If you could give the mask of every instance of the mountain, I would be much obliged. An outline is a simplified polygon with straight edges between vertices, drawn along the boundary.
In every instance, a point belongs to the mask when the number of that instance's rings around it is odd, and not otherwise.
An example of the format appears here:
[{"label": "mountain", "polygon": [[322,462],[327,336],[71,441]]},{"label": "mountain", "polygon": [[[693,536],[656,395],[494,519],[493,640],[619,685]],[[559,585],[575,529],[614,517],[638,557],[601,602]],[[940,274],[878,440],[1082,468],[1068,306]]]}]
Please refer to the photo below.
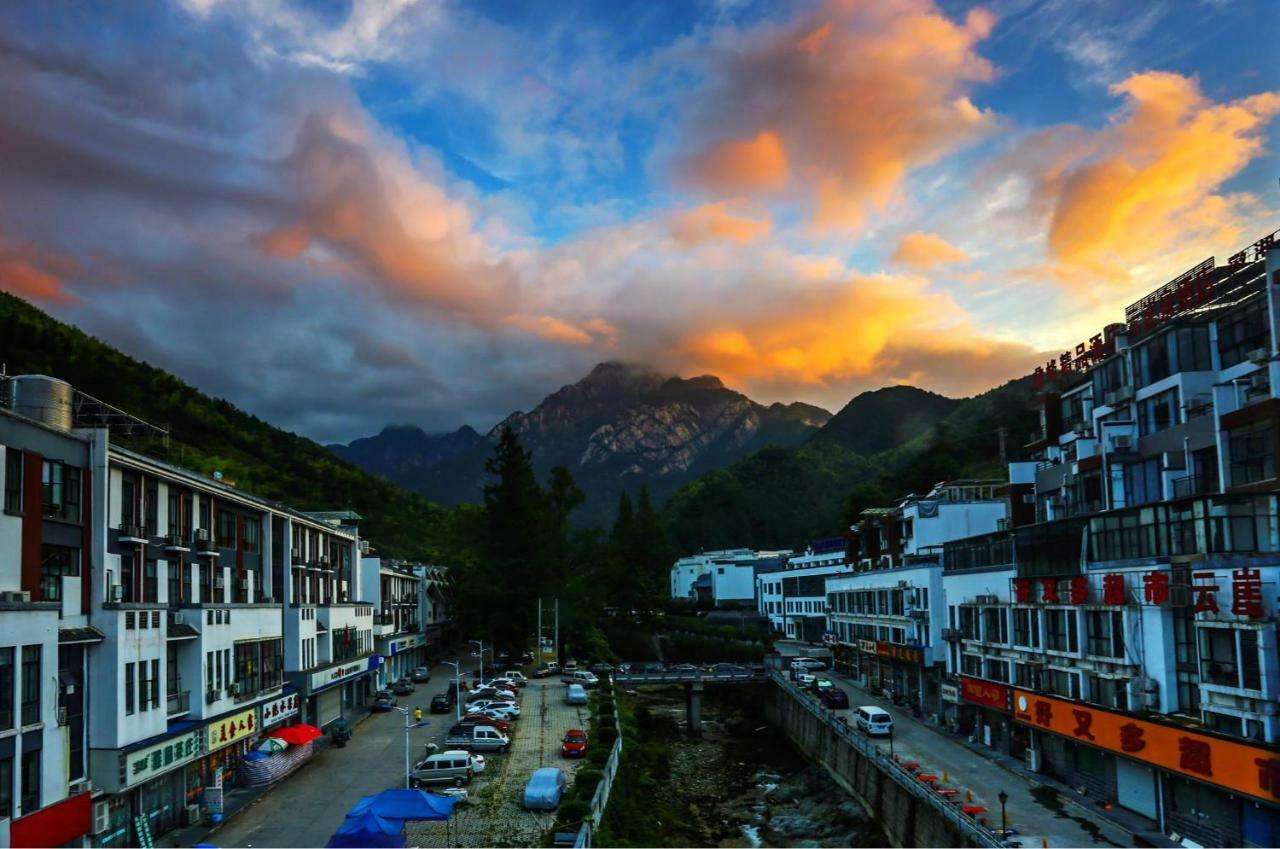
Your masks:
[{"label": "mountain", "polygon": [[467,424],[452,433],[428,434],[418,427],[410,425],[390,425],[374,436],[357,439],[346,445],[332,444],[325,446],[343,459],[366,470],[407,488],[411,488],[432,468],[447,459],[485,444],[485,438]]},{"label": "mountain", "polygon": [[349,453],[361,440],[338,452],[371,470],[445,504],[480,500],[487,477],[483,466],[502,427],[511,426],[532,456],[535,468],[543,477],[556,465],[566,466],[588,498],[574,519],[586,525],[611,522],[620,492],[647,486],[656,502],[702,474],[732,462],[767,445],[796,446],[830,420],[830,412],[802,403],[762,405],[722,384],[715,376],[673,377],[636,364],[610,362],[598,364],[587,376],[554,392],[529,412],[514,412],[479,442],[426,465],[418,461],[439,447],[441,437],[404,438],[404,455],[382,450],[401,438],[372,437],[378,449],[372,458]]},{"label": "mountain", "polygon": [[808,440],[794,448],[770,447],[754,453],[686,485],[668,499],[663,513],[676,547],[683,553],[734,547],[801,548],[809,541],[839,534],[848,526],[848,512],[862,508],[869,497],[886,506],[905,494],[925,491],[938,481],[966,477],[1004,477],[999,455],[1003,428],[1009,460],[1017,459],[1012,436],[1029,432],[1036,423],[1025,405],[1031,394],[1030,378],[1021,378],[972,398],[957,401],[909,387],[893,387],[859,395]]},{"label": "mountain", "polygon": [[55,320],[17,297],[0,291],[0,360],[16,373],[40,373],[66,380],[74,387],[138,417],[170,429],[168,444],[130,445],[207,475],[218,469],[245,491],[304,510],[354,509],[362,515],[361,532],[384,554],[408,558],[430,557],[446,513],[425,499],[342,460],[316,442],[272,426],[220,399],[211,398],[167,372],[134,359],[71,326]]},{"label": "mountain", "polygon": [[924,433],[955,410],[963,402],[911,386],[899,385],[861,393],[850,401],[813,436],[815,440],[838,442],[860,454],[869,455],[892,449]]}]

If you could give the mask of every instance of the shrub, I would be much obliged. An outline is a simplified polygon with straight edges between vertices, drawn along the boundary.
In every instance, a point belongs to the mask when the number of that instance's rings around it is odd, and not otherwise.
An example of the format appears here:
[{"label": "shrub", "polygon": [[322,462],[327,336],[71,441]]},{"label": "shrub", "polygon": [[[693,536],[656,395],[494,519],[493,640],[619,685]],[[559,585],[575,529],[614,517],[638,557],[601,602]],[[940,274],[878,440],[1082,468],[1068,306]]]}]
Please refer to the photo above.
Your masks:
[{"label": "shrub", "polygon": [[605,747],[611,747],[617,738],[618,734],[616,729],[608,725],[604,725],[598,730],[595,742],[599,745]]},{"label": "shrub", "polygon": [[574,785],[574,795],[578,798],[589,802],[593,797],[596,789],[603,777],[603,771],[592,769],[582,769],[577,774]]},{"label": "shrub", "polygon": [[588,763],[597,768],[602,768],[607,761],[609,756],[609,747],[597,745],[589,747],[586,758]]},{"label": "shrub", "polygon": [[557,813],[557,827],[576,827],[591,811],[589,802],[578,799],[573,799],[562,802]]}]

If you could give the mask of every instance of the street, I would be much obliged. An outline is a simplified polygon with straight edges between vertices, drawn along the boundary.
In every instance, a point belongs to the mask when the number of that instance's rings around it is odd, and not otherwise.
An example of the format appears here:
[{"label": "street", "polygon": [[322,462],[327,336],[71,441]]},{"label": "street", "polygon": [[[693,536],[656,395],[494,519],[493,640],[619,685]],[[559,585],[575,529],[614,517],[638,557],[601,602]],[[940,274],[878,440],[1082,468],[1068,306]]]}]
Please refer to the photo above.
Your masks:
[{"label": "street", "polygon": [[[360,797],[404,784],[404,716],[398,711],[374,714],[356,727],[352,740],[343,748],[323,748],[306,766],[277,784],[273,789],[210,836],[209,841],[221,846],[261,847],[324,846]],[[449,823],[407,823],[406,828],[410,846],[450,846],[534,845],[552,822],[555,814],[526,812],[519,804],[524,783],[536,767],[560,766],[571,776],[582,761],[568,761],[559,755],[560,738],[569,727],[586,728],[588,719],[585,707],[570,707],[563,703],[564,686],[557,680],[533,680],[521,694],[522,717],[513,724],[512,746],[508,754],[485,754],[487,768],[467,786],[470,802],[457,806]],[[442,741],[455,716],[425,713],[431,726],[409,731],[412,760],[420,759],[426,743],[435,742],[443,750]],[[432,695],[444,691],[454,672],[450,666],[433,666],[431,682],[417,685],[416,693],[399,699],[402,706],[427,708]]]}]

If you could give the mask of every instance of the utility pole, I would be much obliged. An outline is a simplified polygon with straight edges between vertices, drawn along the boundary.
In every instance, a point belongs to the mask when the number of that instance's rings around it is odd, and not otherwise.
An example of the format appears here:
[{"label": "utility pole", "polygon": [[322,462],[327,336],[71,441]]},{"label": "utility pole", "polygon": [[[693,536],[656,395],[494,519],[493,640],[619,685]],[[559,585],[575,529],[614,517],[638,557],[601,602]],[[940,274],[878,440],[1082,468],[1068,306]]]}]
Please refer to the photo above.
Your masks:
[{"label": "utility pole", "polygon": [[543,611],[543,602],[542,597],[538,597],[537,624],[537,628],[535,644],[535,667],[540,666],[543,661],[542,641],[543,637],[542,617]]}]

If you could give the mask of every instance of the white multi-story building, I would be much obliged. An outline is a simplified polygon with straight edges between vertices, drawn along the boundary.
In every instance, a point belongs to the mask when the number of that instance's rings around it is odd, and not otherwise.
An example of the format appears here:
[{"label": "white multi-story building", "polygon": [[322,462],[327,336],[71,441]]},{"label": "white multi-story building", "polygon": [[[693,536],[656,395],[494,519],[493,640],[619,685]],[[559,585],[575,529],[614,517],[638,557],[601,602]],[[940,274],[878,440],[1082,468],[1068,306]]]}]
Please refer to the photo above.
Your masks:
[{"label": "white multi-story building", "polygon": [[755,551],[748,549],[734,549],[706,552],[681,558],[674,563],[671,570],[671,595],[672,599],[691,600],[696,596],[694,584],[703,576],[713,574],[717,567],[721,567],[754,562],[758,556]]},{"label": "white multi-story building", "polygon": [[[307,719],[322,725],[366,698],[372,653],[372,605],[356,600],[358,538],[354,530],[248,495],[224,480],[192,472],[122,446],[119,441],[157,431],[50,378],[18,377],[5,388],[12,409],[3,412],[7,512],[0,520],[0,546],[19,546],[17,585],[54,618],[42,680],[54,688],[46,703],[56,709],[54,738],[40,747],[47,757],[39,797],[21,783],[16,814],[67,797],[76,807],[56,811],[60,829],[94,796],[87,832],[97,846],[137,845],[199,816],[207,787],[235,787],[239,757],[277,713],[264,717],[262,708],[297,695]],[[49,834],[33,835],[31,819],[15,818],[10,832],[48,846]],[[24,732],[14,754],[35,750],[38,737]],[[0,617],[0,632],[17,620],[6,611]]]},{"label": "white multi-story building", "polygon": [[757,611],[769,619],[771,629],[794,639],[819,640],[826,631],[826,581],[828,577],[851,571],[847,559],[846,540],[841,538],[812,542],[802,554],[787,558],[780,570],[757,574]]}]

